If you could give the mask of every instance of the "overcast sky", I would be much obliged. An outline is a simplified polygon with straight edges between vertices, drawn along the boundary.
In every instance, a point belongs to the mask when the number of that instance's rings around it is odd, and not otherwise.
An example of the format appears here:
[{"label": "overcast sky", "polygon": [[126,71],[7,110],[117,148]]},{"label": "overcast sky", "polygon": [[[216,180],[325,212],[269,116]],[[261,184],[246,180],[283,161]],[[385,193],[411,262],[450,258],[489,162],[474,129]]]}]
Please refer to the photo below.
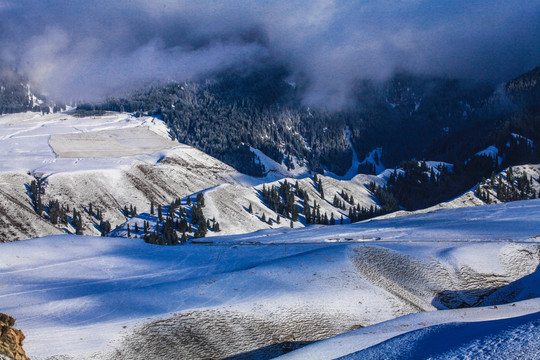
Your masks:
[{"label": "overcast sky", "polygon": [[311,104],[344,103],[353,81],[360,78],[385,79],[397,68],[424,74],[453,76],[500,82],[540,65],[540,0],[454,0],[450,1],[420,0],[367,0],[345,1],[314,0],[308,1],[282,0],[273,1],[253,0],[238,1],[162,0],[0,0],[0,60],[16,67],[50,96],[66,100],[77,98],[95,100],[117,90],[148,80],[192,80],[234,65],[249,67],[262,61],[271,61],[284,65],[291,73],[291,81],[303,81],[305,102]]}]

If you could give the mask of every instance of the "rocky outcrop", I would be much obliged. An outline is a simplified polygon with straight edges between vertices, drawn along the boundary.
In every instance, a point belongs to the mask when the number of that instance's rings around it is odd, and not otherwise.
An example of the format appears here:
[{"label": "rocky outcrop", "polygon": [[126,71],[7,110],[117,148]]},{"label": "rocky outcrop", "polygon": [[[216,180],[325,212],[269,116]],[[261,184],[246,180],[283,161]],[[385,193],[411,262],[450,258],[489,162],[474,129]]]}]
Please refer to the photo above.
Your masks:
[{"label": "rocky outcrop", "polygon": [[14,318],[6,314],[0,313],[0,359],[29,360],[22,347],[22,344],[25,337],[22,331],[14,328],[15,320]]}]

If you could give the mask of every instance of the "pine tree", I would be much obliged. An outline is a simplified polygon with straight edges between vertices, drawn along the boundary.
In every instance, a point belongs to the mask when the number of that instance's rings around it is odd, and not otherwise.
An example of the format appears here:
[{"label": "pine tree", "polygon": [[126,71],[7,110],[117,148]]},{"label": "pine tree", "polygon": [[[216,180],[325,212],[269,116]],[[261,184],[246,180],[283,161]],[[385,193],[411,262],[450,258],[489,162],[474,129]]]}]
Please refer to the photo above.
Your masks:
[{"label": "pine tree", "polygon": [[262,222],[266,222],[266,217],[264,212],[261,219]]},{"label": "pine tree", "polygon": [[304,209],[303,213],[306,221],[306,224],[310,224],[311,222],[311,213],[310,208],[308,203],[304,201]]},{"label": "pine tree", "polygon": [[160,205],[158,205],[158,218],[160,222],[163,222],[162,210],[162,206]]},{"label": "pine tree", "polygon": [[131,238],[131,235],[130,226],[128,223],[127,228],[127,237],[130,238]]},{"label": "pine tree", "polygon": [[322,181],[319,177],[318,186],[318,188],[321,198],[324,199],[324,191],[322,183]]},{"label": "pine tree", "polygon": [[206,221],[200,221],[198,224],[198,228],[194,235],[195,238],[202,238],[206,236],[207,230],[207,226]]},{"label": "pine tree", "polygon": [[290,222],[290,228],[294,228],[294,225],[292,219]]},{"label": "pine tree", "polygon": [[81,215],[79,214],[78,213],[78,218],[76,224],[76,235],[81,235],[83,234],[82,223]]},{"label": "pine tree", "polygon": [[150,214],[153,215],[155,214],[154,207],[154,203],[155,202],[151,201],[151,205]]},{"label": "pine tree", "polygon": [[205,207],[205,203],[204,194],[202,192],[197,194],[196,199],[197,205],[201,207]]},{"label": "pine tree", "polygon": [[248,212],[251,214],[253,214],[253,208],[251,202],[249,205]]}]

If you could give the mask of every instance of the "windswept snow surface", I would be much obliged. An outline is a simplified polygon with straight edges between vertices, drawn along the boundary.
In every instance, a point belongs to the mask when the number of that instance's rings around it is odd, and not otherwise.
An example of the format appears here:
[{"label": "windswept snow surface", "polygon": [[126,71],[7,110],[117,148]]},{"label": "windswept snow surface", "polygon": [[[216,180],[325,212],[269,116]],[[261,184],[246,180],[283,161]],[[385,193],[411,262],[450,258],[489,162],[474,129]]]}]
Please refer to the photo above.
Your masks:
[{"label": "windswept snow surface", "polygon": [[279,360],[308,359],[340,359],[344,360],[369,359],[504,359],[540,359],[540,299],[537,298],[508,305],[417,313],[365,328],[352,331],[327,340],[316,343],[280,357]]},{"label": "windswept snow surface", "polygon": [[[540,221],[540,199],[482,207],[447,210],[427,214],[341,226],[264,230],[252,234],[210,238],[208,243],[165,247],[146,244],[139,239],[58,236],[0,244],[0,310],[16,317],[18,325],[26,334],[25,348],[31,359],[114,359],[221,358],[241,354],[255,358],[269,358],[283,354],[285,350],[416,312],[478,304],[489,295],[535,272],[539,265]],[[497,318],[478,315],[478,321],[524,315],[540,311],[538,299],[525,306],[499,306]],[[511,301],[525,300],[529,283],[525,281]],[[446,318],[461,321],[460,313],[445,312]],[[425,326],[437,323],[428,316]],[[355,348],[343,355],[363,349]],[[528,326],[528,320],[518,325]]]}]

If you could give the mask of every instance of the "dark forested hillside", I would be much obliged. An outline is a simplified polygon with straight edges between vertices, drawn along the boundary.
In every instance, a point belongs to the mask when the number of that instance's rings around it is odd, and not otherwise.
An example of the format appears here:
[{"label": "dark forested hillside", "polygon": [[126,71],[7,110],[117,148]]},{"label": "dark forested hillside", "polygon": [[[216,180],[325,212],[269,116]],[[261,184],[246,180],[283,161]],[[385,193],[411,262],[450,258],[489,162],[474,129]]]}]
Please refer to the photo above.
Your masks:
[{"label": "dark forested hillside", "polygon": [[61,106],[58,106],[43,99],[44,98],[33,93],[27,79],[12,68],[0,64],[0,114],[23,112],[28,111],[45,112],[47,113],[60,110]]},{"label": "dark forested hillside", "polygon": [[[265,173],[264,167],[249,147],[258,149],[275,161],[294,166],[293,158],[308,165],[313,172],[330,171],[341,176],[350,168],[353,148],[361,161],[374,148],[382,148],[381,160],[387,168],[401,166],[411,159],[434,159],[455,164],[455,172],[437,180],[428,178],[424,181],[410,174],[397,180],[389,190],[405,208],[420,208],[456,195],[474,185],[484,177],[507,166],[540,161],[540,155],[535,143],[540,143],[538,68],[496,88],[488,84],[462,80],[397,73],[385,82],[361,81],[355,85],[353,105],[339,111],[303,106],[300,89],[286,81],[288,73],[280,67],[263,66],[249,72],[232,71],[220,74],[205,82],[173,83],[148,87],[123,97],[112,98],[100,106],[104,110],[125,111],[150,114],[161,117],[169,126],[173,136],[180,141],[194,146],[214,156],[247,174],[260,176]],[[470,156],[491,145],[497,145],[501,163],[488,159],[483,162]],[[521,141],[518,134],[533,141]],[[479,168],[473,164],[491,162]],[[359,169],[371,169],[364,165]]]},{"label": "dark forested hillside", "polygon": [[[263,176],[267,170],[252,148],[258,149],[272,159],[289,167],[306,164],[312,172],[330,171],[341,176],[351,167],[354,150],[360,161],[377,147],[376,162],[381,161],[387,167],[401,167],[403,174],[394,174],[380,194],[394,199],[391,203],[409,209],[426,207],[458,195],[492,174],[510,166],[540,162],[540,80],[540,71],[538,67],[496,88],[488,84],[400,73],[383,82],[359,81],[353,91],[354,101],[347,107],[337,111],[303,105],[301,86],[287,82],[288,74],[284,68],[262,64],[258,69],[220,73],[205,81],[182,83],[172,82],[147,86],[123,96],[113,97],[100,104],[80,105],[75,113],[86,114],[105,111],[124,111],[161,117],[170,128],[172,137],[181,142],[192,145],[249,175]],[[59,110],[32,94],[24,78],[11,69],[2,68],[0,76],[0,112],[8,112],[32,110],[46,112]],[[453,164],[453,171],[441,168],[435,176],[417,160],[437,160]],[[492,145],[496,150],[496,155],[473,155]],[[373,164],[363,163],[358,171],[374,172]]]},{"label": "dark forested hillside", "polygon": [[[299,89],[286,82],[287,74],[285,70],[270,65],[245,73],[234,71],[219,75],[205,82],[173,83],[145,88],[123,97],[112,98],[102,105],[105,110],[127,111],[153,114],[165,120],[178,140],[197,147],[248,174],[260,175],[263,171],[255,156],[250,153],[249,146],[259,149],[274,160],[281,162],[292,156],[308,163],[311,170],[320,172],[326,169],[340,175],[344,174],[351,165],[352,153],[351,142],[360,159],[375,148],[382,147],[382,162],[390,168],[410,159],[434,159],[452,162],[464,161],[467,157],[508,135],[510,131],[522,132],[532,139],[537,133],[538,106],[528,106],[537,103],[537,71],[506,84],[508,95],[503,96],[490,85],[459,80],[398,73],[385,82],[360,81],[354,89],[355,104],[338,112],[302,106]],[[346,135],[347,127],[350,131],[350,142]]]}]

